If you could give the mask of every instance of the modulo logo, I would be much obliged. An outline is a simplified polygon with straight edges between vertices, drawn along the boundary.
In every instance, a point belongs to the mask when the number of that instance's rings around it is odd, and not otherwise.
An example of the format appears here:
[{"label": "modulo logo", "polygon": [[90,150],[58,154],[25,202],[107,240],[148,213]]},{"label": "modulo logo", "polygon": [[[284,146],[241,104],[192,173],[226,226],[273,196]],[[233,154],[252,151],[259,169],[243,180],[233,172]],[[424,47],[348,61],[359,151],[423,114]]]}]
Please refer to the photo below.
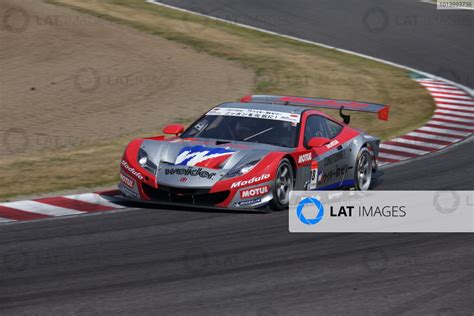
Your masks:
[{"label": "modulo logo", "polygon": [[[314,225],[321,221],[324,215],[324,207],[322,203],[317,198],[311,197],[307,197],[302,199],[297,206],[296,210],[298,219],[303,223],[307,225]],[[310,218],[306,217],[303,211],[306,206],[307,211],[310,208],[316,209],[315,210],[316,217],[310,217]]]}]

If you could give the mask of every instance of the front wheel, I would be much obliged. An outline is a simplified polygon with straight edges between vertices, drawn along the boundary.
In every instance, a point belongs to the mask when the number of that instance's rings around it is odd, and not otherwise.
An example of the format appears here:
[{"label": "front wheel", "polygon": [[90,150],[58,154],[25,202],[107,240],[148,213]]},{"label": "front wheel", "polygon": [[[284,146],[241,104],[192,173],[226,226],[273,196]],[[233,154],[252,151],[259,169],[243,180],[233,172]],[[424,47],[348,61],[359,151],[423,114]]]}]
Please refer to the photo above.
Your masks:
[{"label": "front wheel", "polygon": [[273,186],[273,198],[270,203],[273,210],[277,211],[281,211],[287,208],[289,204],[289,198],[290,192],[293,188],[293,179],[294,181],[293,173],[293,169],[290,162],[285,158],[279,164]]},{"label": "front wheel", "polygon": [[358,190],[365,191],[369,189],[371,183],[372,173],[372,160],[370,152],[367,148],[362,148],[359,153],[357,157],[355,168],[355,188]]}]

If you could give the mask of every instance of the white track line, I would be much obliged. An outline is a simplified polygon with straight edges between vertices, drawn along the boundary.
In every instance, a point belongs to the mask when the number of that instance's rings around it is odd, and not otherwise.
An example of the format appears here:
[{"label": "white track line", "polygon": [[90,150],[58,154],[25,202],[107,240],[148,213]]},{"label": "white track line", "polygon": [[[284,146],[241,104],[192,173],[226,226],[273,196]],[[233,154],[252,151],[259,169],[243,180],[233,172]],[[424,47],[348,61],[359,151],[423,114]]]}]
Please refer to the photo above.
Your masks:
[{"label": "white track line", "polygon": [[435,97],[434,99],[439,102],[446,102],[458,104],[471,105],[473,105],[474,107],[474,101],[462,100],[454,100],[450,99],[440,98]]},{"label": "white track line", "polygon": [[81,201],[90,203],[95,204],[107,206],[115,208],[123,208],[125,207],[117,204],[115,204],[104,198],[100,195],[95,193],[84,193],[86,194],[69,195],[64,197],[68,198]]},{"label": "white track line", "polygon": [[458,100],[471,100],[473,99],[469,96],[463,95],[451,95],[443,93],[432,93],[431,95],[435,98],[445,98]]},{"label": "white track line", "polygon": [[46,215],[53,216],[58,216],[79,214],[83,214],[84,212],[74,210],[55,206],[33,201],[27,200],[29,201],[21,201],[4,203],[1,205],[8,207],[28,212]]},{"label": "white track line", "polygon": [[382,143],[380,146],[380,149],[396,150],[399,151],[410,153],[418,155],[424,155],[430,153],[430,152],[417,149],[407,148],[409,147],[396,146]]},{"label": "white track line", "polygon": [[442,92],[454,94],[459,95],[466,95],[466,93],[461,90],[449,90],[437,88],[433,88],[427,87],[426,89],[431,92]]},{"label": "white track line", "polygon": [[425,124],[435,124],[440,125],[444,127],[449,129],[449,127],[465,129],[474,132],[474,126],[463,125],[461,124],[450,123],[439,121],[430,120],[430,121]]},{"label": "white track line", "polygon": [[433,148],[438,149],[445,147],[445,145],[436,144],[427,142],[410,140],[401,138],[395,138],[390,140],[390,141],[394,141],[396,142],[408,144],[421,146]]},{"label": "white track line", "polygon": [[330,46],[325,44],[312,41],[306,40],[292,36],[282,34],[251,26],[239,23],[234,22],[200,13],[195,12],[177,7],[153,1],[154,0],[145,0],[149,3],[173,9],[179,11],[207,18],[208,19],[223,22],[228,24],[235,25],[248,29],[259,31],[268,34],[274,35],[308,44],[331,49],[364,58],[382,63],[417,73],[421,75],[429,78],[432,80],[439,80],[450,84],[468,92],[470,95],[474,95],[474,90],[465,86],[444,78],[416,69],[382,59],[363,54],[348,50]]},{"label": "white track line", "polygon": [[469,123],[474,123],[474,119],[466,118],[462,118],[450,116],[444,115],[435,114],[432,118],[436,118],[449,120],[462,122]]},{"label": "white track line", "polygon": [[474,111],[473,113],[469,113],[452,110],[436,109],[435,112],[436,115],[437,113],[444,114],[452,114],[462,116],[467,118],[469,117],[473,117],[474,119]]},{"label": "white track line", "polygon": [[430,139],[438,140],[443,141],[453,142],[453,143],[458,141],[461,139],[435,135],[430,134],[426,134],[421,132],[411,132],[405,135],[419,137]]},{"label": "white track line", "polygon": [[433,127],[423,126],[418,129],[432,132],[436,132],[441,133],[455,135],[466,137],[470,135],[470,134],[471,133],[467,132],[458,131],[450,129],[446,129],[441,126],[439,127],[441,128]]},{"label": "white track line", "polygon": [[13,222],[17,220],[15,220],[6,218],[0,217],[0,223]]},{"label": "white track line", "polygon": [[464,106],[459,106],[447,104],[438,104],[438,107],[447,108],[456,110],[460,110],[474,113],[474,108],[472,108]]},{"label": "white track line", "polygon": [[422,83],[420,84],[427,88],[433,88],[444,89],[452,91],[459,91],[459,88],[449,85],[432,84]]},{"label": "white track line", "polygon": [[433,84],[445,86],[452,86],[448,84],[441,81],[428,80],[422,79],[418,79],[420,80],[416,80],[422,84],[424,84],[433,85]]}]

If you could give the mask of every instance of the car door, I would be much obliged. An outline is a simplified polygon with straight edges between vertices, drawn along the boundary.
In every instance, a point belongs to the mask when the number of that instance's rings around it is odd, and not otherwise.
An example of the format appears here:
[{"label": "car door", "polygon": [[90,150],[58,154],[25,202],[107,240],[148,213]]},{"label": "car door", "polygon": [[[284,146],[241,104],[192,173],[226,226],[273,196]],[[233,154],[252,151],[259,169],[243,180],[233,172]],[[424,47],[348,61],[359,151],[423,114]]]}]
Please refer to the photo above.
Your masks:
[{"label": "car door", "polygon": [[323,137],[329,139],[328,143],[320,147],[312,148],[313,152],[313,157],[318,163],[317,180],[312,174],[312,184],[315,180],[317,184],[312,186],[312,189],[329,189],[339,187],[343,181],[348,168],[347,157],[348,143],[343,143],[338,137],[344,127],[340,124],[320,115],[312,115],[307,118],[305,126],[304,141],[306,146],[311,138],[316,137]]}]

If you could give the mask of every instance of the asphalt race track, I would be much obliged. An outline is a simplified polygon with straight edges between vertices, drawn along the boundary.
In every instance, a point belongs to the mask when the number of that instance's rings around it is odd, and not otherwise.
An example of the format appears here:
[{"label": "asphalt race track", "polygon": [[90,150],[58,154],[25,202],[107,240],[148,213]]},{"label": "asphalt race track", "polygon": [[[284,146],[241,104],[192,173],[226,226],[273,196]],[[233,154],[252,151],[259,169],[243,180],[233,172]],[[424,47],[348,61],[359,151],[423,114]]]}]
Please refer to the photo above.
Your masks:
[{"label": "asphalt race track", "polygon": [[365,0],[361,1],[343,0],[336,1],[286,0],[202,0],[198,1],[186,0],[160,0],[159,2],[235,22],[348,50],[397,63],[437,75],[474,89],[474,80],[473,76],[474,62],[472,55],[474,48],[474,10],[436,10],[436,5],[421,2],[414,0]]},{"label": "asphalt race track", "polygon": [[[358,314],[379,315],[473,315],[474,237],[466,234],[288,234],[287,214],[283,212],[267,214],[239,213],[144,208],[139,210],[134,206],[124,211],[3,225],[0,233],[0,315],[193,315],[241,314],[246,315]],[[387,27],[386,32],[375,32],[382,43],[373,39],[374,32],[348,32],[327,23],[332,20],[346,26],[353,22],[342,20],[346,16],[382,3],[374,1],[357,1],[358,11],[350,1],[324,2],[317,8],[313,1],[228,1],[225,7],[236,16],[242,12],[282,16],[291,11],[292,16],[308,17],[292,24],[278,26],[290,34],[346,48],[356,44],[380,57],[435,73],[437,66],[452,69],[461,76],[473,70],[472,41],[463,43],[459,38],[469,38],[468,34],[457,34],[458,25],[443,25],[444,37],[432,36],[438,30],[421,27],[411,28],[408,36],[402,27]],[[432,156],[385,169],[384,181],[377,189],[430,190],[474,189],[474,168],[472,162],[474,143],[471,139],[457,146]],[[415,15],[420,10],[433,10],[435,6],[406,1],[383,1],[384,11]],[[428,49],[417,39],[423,39],[441,50]],[[202,11],[213,11],[205,5],[216,1],[199,1]],[[397,38],[407,42],[400,51],[395,50]],[[446,47],[454,47],[449,53],[439,46],[441,39]],[[410,56],[424,56],[409,61]]]}]

